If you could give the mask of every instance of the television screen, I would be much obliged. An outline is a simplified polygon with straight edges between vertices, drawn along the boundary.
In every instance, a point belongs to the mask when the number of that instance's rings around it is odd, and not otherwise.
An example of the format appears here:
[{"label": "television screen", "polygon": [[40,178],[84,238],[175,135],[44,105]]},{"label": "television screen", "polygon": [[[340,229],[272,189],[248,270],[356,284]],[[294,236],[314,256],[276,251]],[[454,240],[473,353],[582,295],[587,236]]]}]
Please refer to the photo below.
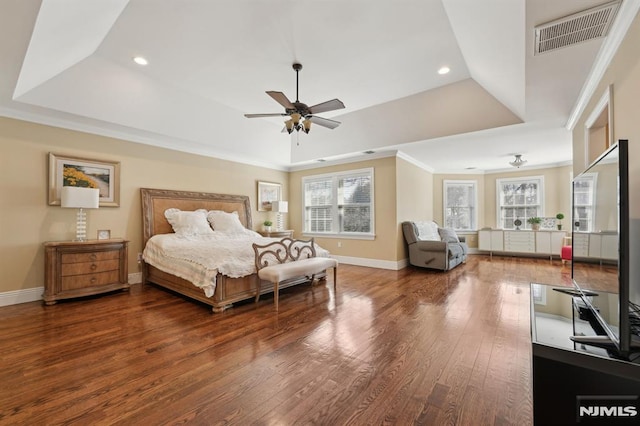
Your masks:
[{"label": "television screen", "polygon": [[629,234],[628,183],[628,149],[626,140],[621,140],[603,154],[582,173],[573,179],[573,225],[572,244],[573,248],[572,277],[575,286],[580,290],[587,289],[617,294],[618,298],[603,298],[583,296],[584,301],[589,307],[600,324],[613,349],[623,358],[629,355],[632,340],[633,304],[630,300],[630,295],[636,291],[630,288],[629,275]]}]

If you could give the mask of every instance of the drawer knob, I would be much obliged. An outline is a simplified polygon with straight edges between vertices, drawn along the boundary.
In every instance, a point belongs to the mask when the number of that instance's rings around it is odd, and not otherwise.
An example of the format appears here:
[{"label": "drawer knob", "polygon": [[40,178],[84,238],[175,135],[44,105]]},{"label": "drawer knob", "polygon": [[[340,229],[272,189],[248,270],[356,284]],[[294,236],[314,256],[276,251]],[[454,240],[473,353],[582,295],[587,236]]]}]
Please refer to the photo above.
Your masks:
[{"label": "drawer knob", "polygon": [[97,280],[97,279],[96,277],[92,277],[90,281],[93,285]]},{"label": "drawer knob", "polygon": [[92,271],[96,269],[97,269],[97,265],[95,264],[91,264],[90,268]]},{"label": "drawer knob", "polygon": [[97,254],[94,253],[90,255],[90,259],[92,260],[96,260],[97,258]]}]

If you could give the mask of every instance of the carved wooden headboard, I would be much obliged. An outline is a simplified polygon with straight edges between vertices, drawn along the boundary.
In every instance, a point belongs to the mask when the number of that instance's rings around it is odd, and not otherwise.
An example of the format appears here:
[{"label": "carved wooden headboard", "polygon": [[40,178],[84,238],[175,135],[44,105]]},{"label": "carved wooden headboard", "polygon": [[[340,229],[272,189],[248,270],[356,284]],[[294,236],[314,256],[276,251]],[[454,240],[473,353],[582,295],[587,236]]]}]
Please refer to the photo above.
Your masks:
[{"label": "carved wooden headboard", "polygon": [[199,209],[218,210],[229,212],[237,211],[241,222],[247,229],[252,229],[252,222],[249,196],[183,191],[141,188],[141,192],[143,227],[143,248],[151,236],[157,234],[172,233],[173,229],[164,216],[165,209],[175,208],[185,211],[191,211]]}]

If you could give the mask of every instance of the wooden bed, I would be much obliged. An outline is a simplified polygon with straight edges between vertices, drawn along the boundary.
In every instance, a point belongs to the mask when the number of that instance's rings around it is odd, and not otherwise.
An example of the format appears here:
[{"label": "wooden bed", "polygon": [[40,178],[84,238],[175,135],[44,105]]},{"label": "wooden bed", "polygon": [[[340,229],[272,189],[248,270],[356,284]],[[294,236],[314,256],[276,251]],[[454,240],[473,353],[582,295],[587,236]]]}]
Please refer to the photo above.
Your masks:
[{"label": "wooden bed", "polygon": [[[141,188],[143,231],[143,248],[152,235],[173,233],[173,229],[164,216],[165,210],[169,208],[177,208],[184,211],[191,211],[199,209],[218,210],[229,212],[237,211],[241,222],[247,229],[252,229],[252,225],[250,201],[248,196],[169,190]],[[257,273],[239,278],[231,278],[221,274],[217,274],[215,291],[213,297],[206,297],[203,290],[197,287],[191,282],[160,270],[143,262],[143,283],[152,283],[166,288],[192,299],[197,300],[211,306],[214,312],[221,312],[230,307],[232,303],[255,297],[258,287],[261,294],[273,292],[273,285],[266,281],[259,287]],[[307,281],[303,279],[287,283],[287,287]]]}]

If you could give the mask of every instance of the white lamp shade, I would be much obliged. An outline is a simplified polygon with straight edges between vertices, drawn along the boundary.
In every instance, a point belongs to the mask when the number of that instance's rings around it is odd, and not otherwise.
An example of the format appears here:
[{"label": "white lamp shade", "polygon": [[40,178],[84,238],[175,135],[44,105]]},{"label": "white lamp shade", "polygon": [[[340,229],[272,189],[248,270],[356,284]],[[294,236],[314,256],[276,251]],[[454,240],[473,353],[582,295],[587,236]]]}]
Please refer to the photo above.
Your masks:
[{"label": "white lamp shade", "polygon": [[94,209],[99,207],[99,189],[68,186],[64,186],[61,190],[61,207],[70,208],[92,208]]},{"label": "white lamp shade", "polygon": [[272,204],[272,210],[273,212],[286,213],[288,212],[288,202],[286,201],[273,201]]}]

